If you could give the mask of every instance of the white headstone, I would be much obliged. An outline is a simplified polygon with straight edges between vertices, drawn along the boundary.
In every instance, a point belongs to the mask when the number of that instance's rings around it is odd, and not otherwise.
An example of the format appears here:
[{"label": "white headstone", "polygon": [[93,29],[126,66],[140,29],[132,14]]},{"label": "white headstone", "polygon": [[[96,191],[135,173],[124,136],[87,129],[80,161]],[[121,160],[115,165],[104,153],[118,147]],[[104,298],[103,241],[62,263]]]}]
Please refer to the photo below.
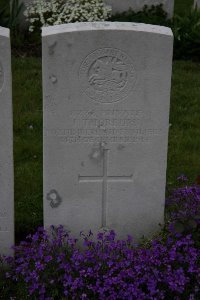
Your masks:
[{"label": "white headstone", "polygon": [[163,222],[165,198],[165,188],[168,138],[168,129],[173,39],[171,29],[164,27],[131,23],[100,23],[77,23],[43,28],[43,65],[44,129],[44,222],[46,226],[63,224],[67,226],[76,237],[81,230],[91,230],[95,232],[102,228],[115,229],[121,238],[131,233],[137,238],[143,235],[148,235],[158,229],[158,224]]},{"label": "white headstone", "polygon": [[173,17],[174,7],[174,0],[105,0],[105,3],[111,6],[113,14],[117,13],[118,12],[120,13],[126,11],[130,8],[135,11],[141,11],[146,4],[149,7],[153,6],[151,5],[156,5],[154,6],[161,4],[163,5],[163,8],[167,13],[169,17]]},{"label": "white headstone", "polygon": [[194,7],[200,8],[200,0],[194,0]]},{"label": "white headstone", "polygon": [[13,136],[12,113],[11,72],[11,62],[10,41],[9,30],[4,28],[0,27],[0,254],[4,254],[8,255],[13,252],[9,249],[14,243],[14,200],[13,193],[14,195],[13,182]]}]

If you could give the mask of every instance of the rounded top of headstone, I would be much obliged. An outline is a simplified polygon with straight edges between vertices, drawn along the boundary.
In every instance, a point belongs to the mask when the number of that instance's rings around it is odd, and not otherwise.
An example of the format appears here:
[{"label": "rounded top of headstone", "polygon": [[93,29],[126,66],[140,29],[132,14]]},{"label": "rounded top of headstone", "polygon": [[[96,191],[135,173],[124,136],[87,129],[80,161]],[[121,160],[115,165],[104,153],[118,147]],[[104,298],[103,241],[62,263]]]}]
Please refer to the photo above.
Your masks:
[{"label": "rounded top of headstone", "polygon": [[42,28],[42,37],[46,36],[58,34],[62,33],[80,31],[107,30],[119,30],[141,32],[145,32],[157,34],[162,35],[166,35],[173,36],[172,30],[170,28],[162,26],[153,25],[140,23],[122,22],[82,22],[78,23],[74,23],[58,25],[51,26]]},{"label": "rounded top of headstone", "polygon": [[10,36],[10,30],[7,28],[1,27],[0,25],[0,36],[4,36],[9,38]]}]

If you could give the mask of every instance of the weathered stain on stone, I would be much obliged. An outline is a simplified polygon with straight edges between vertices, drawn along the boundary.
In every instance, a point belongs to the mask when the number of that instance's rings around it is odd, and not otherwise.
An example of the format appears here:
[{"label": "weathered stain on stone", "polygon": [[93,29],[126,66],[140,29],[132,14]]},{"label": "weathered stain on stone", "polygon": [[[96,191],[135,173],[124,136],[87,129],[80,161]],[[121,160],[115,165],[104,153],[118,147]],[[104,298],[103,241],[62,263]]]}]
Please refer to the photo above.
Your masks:
[{"label": "weathered stain on stone", "polygon": [[52,208],[56,208],[60,206],[62,202],[62,199],[59,194],[55,189],[52,189],[47,195],[47,200],[50,201],[50,205]]},{"label": "weathered stain on stone", "polygon": [[55,51],[55,48],[57,44],[57,41],[52,42],[51,44],[49,44],[48,48],[50,49],[48,51],[49,55],[53,55]]},{"label": "weathered stain on stone", "polygon": [[55,75],[51,75],[50,78],[50,79],[53,84],[57,83],[57,77]]},{"label": "weathered stain on stone", "polygon": [[99,145],[93,148],[92,149],[91,153],[89,154],[89,158],[94,162],[98,162],[102,160],[103,159],[104,151],[106,144],[104,143],[99,143]]},{"label": "weathered stain on stone", "polygon": [[117,148],[119,150],[123,150],[125,147],[125,145],[121,144],[119,144]]}]

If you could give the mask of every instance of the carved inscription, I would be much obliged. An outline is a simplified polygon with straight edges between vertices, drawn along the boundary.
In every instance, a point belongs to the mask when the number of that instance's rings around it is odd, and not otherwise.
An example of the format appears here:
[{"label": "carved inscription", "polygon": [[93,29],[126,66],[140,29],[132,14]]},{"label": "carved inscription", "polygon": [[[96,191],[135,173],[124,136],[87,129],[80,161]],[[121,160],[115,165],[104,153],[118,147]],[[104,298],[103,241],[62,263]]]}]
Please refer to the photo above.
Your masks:
[{"label": "carved inscription", "polygon": [[136,79],[136,75],[132,60],[127,54],[120,50],[111,48],[103,48],[95,51],[87,56],[81,65],[79,73],[80,82],[83,90],[89,98],[90,98],[101,103],[111,103],[120,101],[127,97],[133,88],[135,84]]},{"label": "carved inscription", "polygon": [[162,130],[158,128],[151,127],[151,128],[142,126],[146,117],[147,118],[141,110],[102,110],[80,111],[72,111],[70,115],[70,124],[68,128],[45,129],[45,135],[50,137],[52,136],[58,138],[60,142],[69,143],[138,143],[148,143],[152,141],[154,137],[162,134]]},{"label": "carved inscription", "polygon": [[106,128],[130,128],[136,125],[138,121],[142,118],[143,114],[144,113],[140,110],[129,110],[131,111],[125,110],[92,110],[88,111],[73,111],[71,115],[71,117],[73,121],[73,127],[76,128],[86,128],[90,129],[99,128],[105,129]]},{"label": "carved inscription", "polygon": [[6,210],[0,209],[0,218],[6,218],[7,217],[7,213]]},{"label": "carved inscription", "polygon": [[3,217],[1,217],[0,220],[0,233],[3,232],[8,232],[9,231],[8,228],[7,222],[7,218]]},{"label": "carved inscription", "polygon": [[9,224],[10,224],[8,220],[9,219],[9,215],[7,210],[4,208],[0,208],[0,234],[9,232],[10,231]]},{"label": "carved inscription", "polygon": [[4,81],[4,74],[3,67],[0,61],[0,92],[2,90]]}]

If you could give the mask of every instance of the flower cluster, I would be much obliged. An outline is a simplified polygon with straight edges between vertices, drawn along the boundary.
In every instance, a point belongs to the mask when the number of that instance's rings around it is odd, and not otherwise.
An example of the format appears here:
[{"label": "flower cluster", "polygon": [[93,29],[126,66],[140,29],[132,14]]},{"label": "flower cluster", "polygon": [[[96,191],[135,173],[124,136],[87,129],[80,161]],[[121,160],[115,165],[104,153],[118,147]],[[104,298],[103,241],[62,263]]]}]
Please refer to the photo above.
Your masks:
[{"label": "flower cluster", "polygon": [[32,31],[43,26],[56,25],[67,23],[79,22],[96,21],[105,21],[110,17],[111,13],[111,7],[105,5],[103,0],[51,0],[47,1],[43,0],[34,0],[31,4],[27,5],[24,14],[28,22],[30,23],[29,30]]},{"label": "flower cluster", "polygon": [[29,237],[29,241],[23,242],[15,248],[15,259],[9,258],[7,260],[13,267],[13,271],[6,275],[16,282],[23,282],[28,289],[27,293],[31,299],[50,300],[55,299],[55,294],[60,299],[106,299],[114,300],[119,299],[147,300],[154,299],[180,299],[195,300],[200,292],[200,249],[196,248],[192,239],[191,235],[183,236],[177,240],[172,236],[168,236],[167,240],[163,243],[162,239],[157,239],[151,242],[148,248],[133,245],[132,241],[130,237],[125,241],[117,240],[113,231],[98,234],[96,242],[91,237],[85,237],[82,251],[77,246],[77,241],[70,238],[68,234],[64,230],[62,226],[56,229],[53,227],[50,235],[42,229],[39,229],[37,233]]},{"label": "flower cluster", "polygon": [[[70,237],[69,233],[61,226],[57,228],[52,226],[48,232],[41,228],[34,234],[28,236],[26,241],[14,247],[15,258],[7,257],[6,260],[10,267],[7,278],[16,284],[19,283],[23,285],[29,299],[51,300],[60,299],[103,299],[113,300],[117,299],[148,300],[172,299],[177,300],[198,300],[200,293],[200,246],[199,242],[200,232],[199,220],[200,208],[200,186],[186,186],[173,191],[167,200],[167,206],[170,216],[170,220],[167,224],[164,231],[157,237],[145,244],[135,244],[129,235],[126,240],[118,240],[114,231],[99,232],[95,238],[91,232],[86,236],[81,234],[80,242]],[[185,230],[178,233],[173,230],[177,221],[185,225],[188,219],[196,221],[195,231],[196,235]]]},{"label": "flower cluster", "polygon": [[[170,231],[181,233],[186,232],[190,233],[195,232],[199,232],[200,224],[200,185],[187,186],[187,185],[180,188],[173,190],[169,196],[166,201],[166,209],[169,213],[170,223],[169,227]],[[177,178],[183,182],[187,181],[186,177],[182,176],[182,177]]]}]

